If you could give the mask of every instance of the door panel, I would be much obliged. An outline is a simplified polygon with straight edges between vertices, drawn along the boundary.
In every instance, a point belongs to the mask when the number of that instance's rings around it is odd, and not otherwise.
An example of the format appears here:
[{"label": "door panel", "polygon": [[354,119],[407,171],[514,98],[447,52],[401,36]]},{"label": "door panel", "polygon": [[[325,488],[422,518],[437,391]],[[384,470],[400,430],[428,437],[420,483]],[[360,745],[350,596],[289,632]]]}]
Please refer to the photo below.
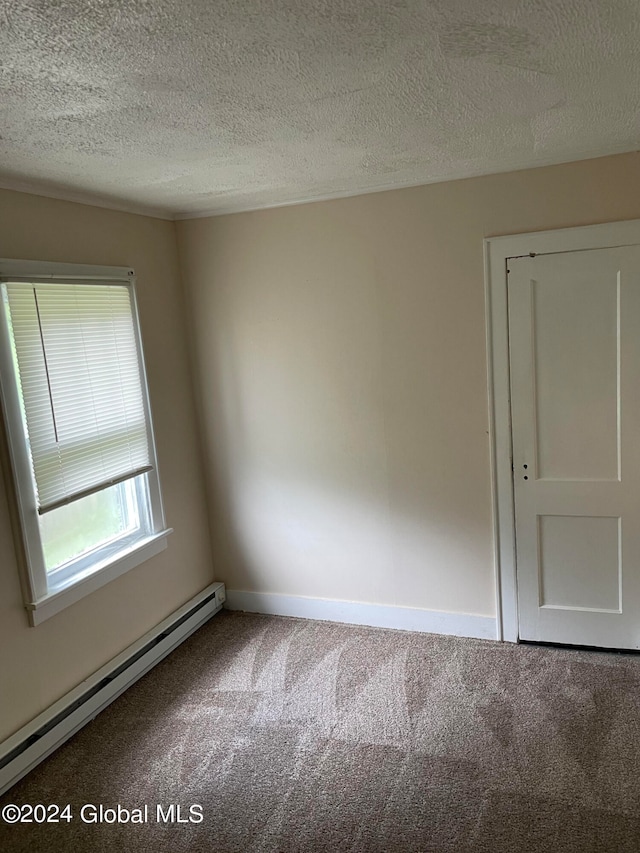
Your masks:
[{"label": "door panel", "polygon": [[522,639],[622,648],[640,648],[640,553],[638,488],[640,484],[640,247],[635,246],[511,259],[508,283],[510,355],[519,632]]},{"label": "door panel", "polygon": [[589,517],[554,515],[542,515],[538,517],[539,533],[540,603],[543,607],[600,610],[607,612],[621,612],[621,568],[620,561],[621,539],[621,526],[619,517]]},{"label": "door panel", "polygon": [[[537,423],[537,476],[546,479],[618,479],[618,368],[617,335],[619,286],[615,276],[603,278],[595,274],[574,279],[565,274],[560,287],[552,274],[531,282],[532,312],[532,344],[535,363],[535,403]],[[546,258],[538,266],[551,266]]]}]

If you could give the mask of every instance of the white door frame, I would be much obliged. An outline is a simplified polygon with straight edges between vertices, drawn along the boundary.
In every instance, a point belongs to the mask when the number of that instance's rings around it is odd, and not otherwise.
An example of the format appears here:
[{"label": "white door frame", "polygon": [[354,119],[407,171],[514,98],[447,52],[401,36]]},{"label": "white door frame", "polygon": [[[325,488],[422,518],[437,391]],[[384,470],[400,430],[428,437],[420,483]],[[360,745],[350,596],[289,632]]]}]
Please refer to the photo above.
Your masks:
[{"label": "white door frame", "polygon": [[485,297],[490,443],[490,457],[492,488],[497,635],[498,640],[518,642],[518,619],[516,573],[514,495],[513,491],[507,286],[508,259],[520,256],[566,252],[640,244],[640,219],[572,228],[488,238],[484,240],[485,278]]}]

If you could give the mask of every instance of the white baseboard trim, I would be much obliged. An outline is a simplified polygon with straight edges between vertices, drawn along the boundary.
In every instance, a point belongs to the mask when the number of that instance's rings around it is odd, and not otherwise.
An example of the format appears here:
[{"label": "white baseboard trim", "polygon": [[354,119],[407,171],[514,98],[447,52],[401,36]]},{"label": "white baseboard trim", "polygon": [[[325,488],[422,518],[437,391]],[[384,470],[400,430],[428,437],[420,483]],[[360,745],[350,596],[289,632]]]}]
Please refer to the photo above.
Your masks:
[{"label": "white baseboard trim", "polygon": [[493,640],[498,639],[496,618],[469,614],[434,611],[422,609],[277,594],[227,590],[226,608],[231,610],[323,620],[370,626]]},{"label": "white baseboard trim", "polygon": [[224,584],[214,583],[206,588],[124,651],[6,740],[0,744],[0,795],[7,790],[105,708],[130,686],[158,663],[222,608],[225,597]]}]

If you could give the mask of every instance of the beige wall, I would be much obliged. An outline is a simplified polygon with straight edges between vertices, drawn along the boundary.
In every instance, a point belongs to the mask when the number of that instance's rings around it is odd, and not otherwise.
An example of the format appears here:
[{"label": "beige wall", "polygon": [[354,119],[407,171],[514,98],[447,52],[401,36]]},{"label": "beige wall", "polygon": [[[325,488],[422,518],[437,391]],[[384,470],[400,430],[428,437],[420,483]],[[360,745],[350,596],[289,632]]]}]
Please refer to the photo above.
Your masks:
[{"label": "beige wall", "polygon": [[[34,629],[29,627],[21,598],[4,483],[0,492],[0,740],[41,711],[217,577],[236,589],[316,596],[487,615],[495,613],[488,452],[482,241],[484,236],[640,218],[640,159],[635,154],[288,208],[178,223],[177,230],[191,313],[186,334],[173,223],[0,190],[0,257],[135,266],[160,469],[168,523],[175,528],[166,551]],[[200,460],[187,351],[192,345],[205,455],[204,473]],[[214,544],[214,569],[211,565],[209,524]]]},{"label": "beige wall", "polygon": [[[0,257],[133,266],[137,274],[140,315],[167,523],[175,529],[164,552],[35,628],[29,627],[20,592],[7,500],[9,491],[0,481],[0,741],[125,648],[213,580],[209,536],[188,361],[183,306],[173,223],[12,192],[0,191]],[[4,459],[0,479],[8,475]]]},{"label": "beige wall", "polygon": [[190,300],[217,574],[233,589],[314,596],[486,615],[495,613],[491,518],[483,272],[483,237],[640,217],[640,159],[633,154],[559,166],[265,211],[178,223],[179,246]]}]

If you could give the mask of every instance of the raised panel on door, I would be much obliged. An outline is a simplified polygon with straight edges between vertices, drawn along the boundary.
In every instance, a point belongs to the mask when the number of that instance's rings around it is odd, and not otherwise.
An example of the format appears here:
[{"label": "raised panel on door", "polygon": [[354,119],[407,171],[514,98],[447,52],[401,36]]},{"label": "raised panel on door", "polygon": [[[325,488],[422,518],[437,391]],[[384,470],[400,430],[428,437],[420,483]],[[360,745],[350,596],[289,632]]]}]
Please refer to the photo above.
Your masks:
[{"label": "raised panel on door", "polygon": [[637,485],[639,481],[640,379],[640,246],[518,258],[510,261],[508,291],[519,633],[521,639],[621,648],[640,648],[640,560]]},{"label": "raised panel on door", "polygon": [[[619,480],[619,474],[619,375],[618,352],[619,282],[612,269],[604,277],[595,270],[587,270],[572,278],[569,270],[565,271],[560,282],[550,268],[530,282],[535,415],[536,469],[538,478],[557,480]],[[548,258],[541,258],[537,268],[554,266]],[[569,258],[562,257],[560,266],[569,266]]]}]

